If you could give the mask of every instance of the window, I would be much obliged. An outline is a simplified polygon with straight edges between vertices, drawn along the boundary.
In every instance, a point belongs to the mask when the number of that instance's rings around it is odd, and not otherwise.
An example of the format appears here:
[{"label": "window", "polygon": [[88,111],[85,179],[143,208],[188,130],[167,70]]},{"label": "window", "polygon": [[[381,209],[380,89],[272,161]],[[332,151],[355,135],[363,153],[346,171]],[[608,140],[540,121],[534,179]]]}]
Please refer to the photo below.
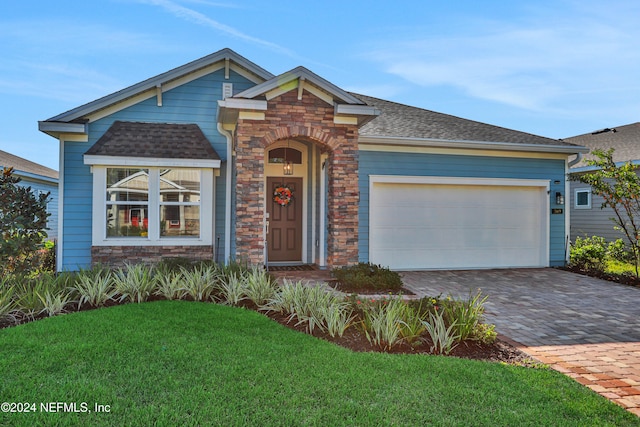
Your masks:
[{"label": "window", "polygon": [[149,173],[148,169],[108,168],[107,172],[106,193],[106,229],[107,237],[144,237],[148,236]]},{"label": "window", "polygon": [[165,169],[160,172],[160,231],[160,237],[199,237],[200,231],[200,171],[188,169]]},{"label": "window", "polygon": [[94,178],[93,245],[170,245],[211,244],[211,238],[213,220],[213,170],[183,167],[121,167],[93,166]]},{"label": "window", "polygon": [[302,152],[292,148],[284,147],[276,148],[269,151],[268,159],[269,163],[285,163],[285,160],[294,164],[302,164]]},{"label": "window", "polygon": [[575,189],[575,209],[591,209],[591,189]]}]

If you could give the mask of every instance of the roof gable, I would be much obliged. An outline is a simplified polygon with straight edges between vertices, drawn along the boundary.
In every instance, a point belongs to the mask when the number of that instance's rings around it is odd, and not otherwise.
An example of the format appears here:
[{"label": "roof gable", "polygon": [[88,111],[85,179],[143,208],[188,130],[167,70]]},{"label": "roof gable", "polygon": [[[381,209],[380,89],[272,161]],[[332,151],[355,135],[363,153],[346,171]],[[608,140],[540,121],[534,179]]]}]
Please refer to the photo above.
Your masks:
[{"label": "roof gable", "polygon": [[[235,66],[235,70],[240,72],[257,83],[272,78],[272,74],[228,48],[219,51],[138,83],[116,92],[53,117],[41,123],[52,122],[71,122],[77,120],[118,103],[135,97],[148,91],[151,97],[159,87],[161,91],[164,85],[170,85],[191,75],[193,79],[225,67],[226,73],[230,67]],[[41,124],[41,130],[46,131]]]},{"label": "roof gable", "polygon": [[[347,104],[366,105],[365,103],[304,67],[299,66],[262,83],[235,95],[234,98],[254,99],[263,97],[268,100],[294,89],[311,91],[322,99],[326,100],[330,99],[329,104],[333,104],[334,100],[338,103]],[[319,95],[314,90],[313,86],[325,93]]]}]

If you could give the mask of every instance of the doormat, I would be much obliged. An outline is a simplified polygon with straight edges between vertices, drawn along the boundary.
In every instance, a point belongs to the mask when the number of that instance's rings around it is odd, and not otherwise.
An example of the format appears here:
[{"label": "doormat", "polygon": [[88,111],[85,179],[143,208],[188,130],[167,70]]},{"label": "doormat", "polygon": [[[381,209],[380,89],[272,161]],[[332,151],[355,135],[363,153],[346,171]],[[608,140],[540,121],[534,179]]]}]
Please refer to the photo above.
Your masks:
[{"label": "doormat", "polygon": [[311,264],[307,264],[303,265],[281,266],[268,266],[268,271],[274,272],[285,271],[312,271],[317,270],[315,266]]}]

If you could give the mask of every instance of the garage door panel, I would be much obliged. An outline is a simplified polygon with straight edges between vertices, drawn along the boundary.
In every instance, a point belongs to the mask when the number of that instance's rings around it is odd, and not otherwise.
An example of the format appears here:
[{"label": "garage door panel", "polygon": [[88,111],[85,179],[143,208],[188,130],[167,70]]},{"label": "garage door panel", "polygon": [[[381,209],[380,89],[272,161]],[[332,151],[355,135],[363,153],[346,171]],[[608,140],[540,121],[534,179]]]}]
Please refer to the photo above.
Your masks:
[{"label": "garage door panel", "polygon": [[537,186],[474,185],[403,183],[373,183],[370,198],[370,261],[399,269],[434,268],[480,268],[544,266],[548,265],[547,238],[546,187]]}]

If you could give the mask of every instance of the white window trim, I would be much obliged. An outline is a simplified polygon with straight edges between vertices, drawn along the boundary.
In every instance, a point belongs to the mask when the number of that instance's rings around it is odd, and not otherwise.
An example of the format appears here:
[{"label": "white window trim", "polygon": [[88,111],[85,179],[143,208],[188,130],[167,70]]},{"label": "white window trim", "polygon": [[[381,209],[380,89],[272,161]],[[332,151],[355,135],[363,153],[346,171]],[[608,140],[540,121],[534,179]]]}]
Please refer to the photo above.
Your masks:
[{"label": "white window trim", "polygon": [[[213,244],[213,237],[214,187],[213,169],[205,168],[193,168],[201,171],[200,224],[200,238],[160,237],[160,231],[158,227],[150,227],[148,237],[106,238],[106,206],[108,202],[105,197],[107,185],[106,174],[107,166],[95,165],[92,167],[93,179],[93,199],[92,232],[92,246],[204,246]],[[165,168],[139,166],[149,170],[149,198],[148,202],[149,224],[159,224],[159,192],[156,186],[156,180],[159,186],[159,170]],[[133,167],[127,165],[121,167]]]},{"label": "white window trim", "polygon": [[[590,188],[581,188],[579,189],[575,189],[574,198],[574,205],[575,209],[591,209],[592,207],[592,192]],[[578,193],[582,193],[580,192],[586,192],[588,195],[588,201],[587,205],[578,205]]]}]

